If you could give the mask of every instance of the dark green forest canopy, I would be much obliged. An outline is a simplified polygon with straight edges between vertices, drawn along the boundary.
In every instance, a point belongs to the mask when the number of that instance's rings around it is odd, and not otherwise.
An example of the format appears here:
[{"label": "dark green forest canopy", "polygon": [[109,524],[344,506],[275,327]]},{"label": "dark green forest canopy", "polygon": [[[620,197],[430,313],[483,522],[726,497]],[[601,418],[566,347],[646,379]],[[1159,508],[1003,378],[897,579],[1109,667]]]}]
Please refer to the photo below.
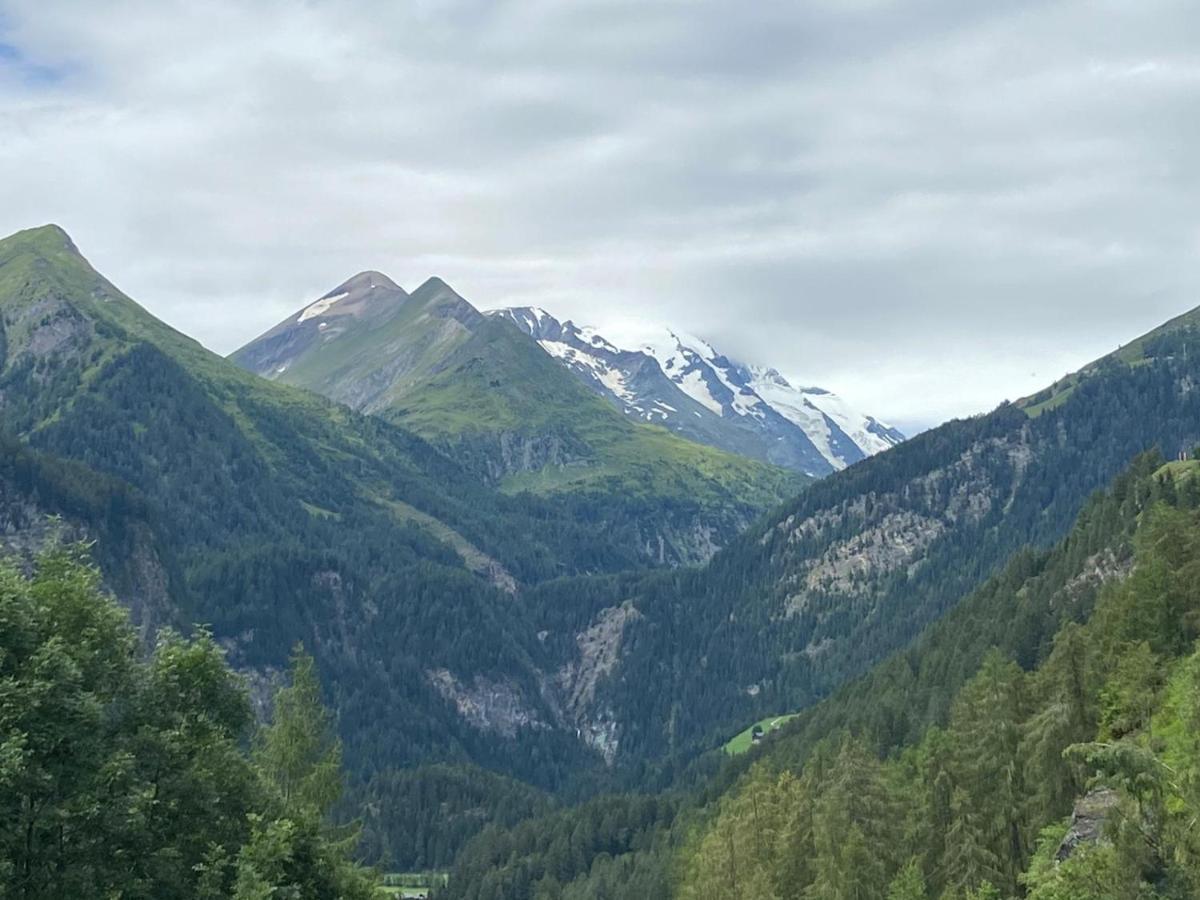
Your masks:
[{"label": "dark green forest canopy", "polygon": [[[1147,454],[1107,492],[1088,503],[1069,536],[1050,551],[1023,553],[916,642],[794,721],[759,751],[726,764],[721,775],[676,799],[657,819],[633,796],[607,801],[622,814],[598,818],[591,804],[478,838],[461,854],[448,894],[457,898],[607,897],[636,882],[646,898],[1013,897],[1024,894],[1045,900],[1195,897],[1200,875],[1192,854],[1200,772],[1200,654],[1193,654],[1200,623],[1200,463],[1169,463]],[[1072,805],[1087,794],[1109,811],[1106,837],[1056,865]],[[578,828],[594,852],[572,857]],[[632,830],[621,817],[636,816]]]},{"label": "dark green forest canopy", "polygon": [[[1071,539],[1047,556],[1026,562],[1027,576],[994,585],[1004,602],[984,592],[934,629],[928,641],[830,704],[841,719],[812,720],[771,748],[715,810],[706,834],[680,854],[685,874],[677,896],[765,896],[745,885],[786,875],[787,897],[808,886],[832,896],[877,896],[906,882],[913,897],[1160,898],[1194,897],[1200,888],[1200,867],[1194,854],[1200,754],[1196,728],[1200,706],[1200,510],[1200,465],[1189,462],[1160,467],[1146,466],[1088,509]],[[745,814],[748,805],[773,803],[781,840],[756,857]],[[714,878],[741,845],[744,884],[733,894],[728,883],[713,894]],[[905,701],[919,709],[926,698],[925,716],[899,740],[893,724]],[[1067,839],[1071,809],[1100,820],[1094,834]],[[854,783],[852,802],[838,794],[847,779]],[[892,749],[882,766],[870,748]],[[789,808],[778,805],[781,792],[790,795]]]}]

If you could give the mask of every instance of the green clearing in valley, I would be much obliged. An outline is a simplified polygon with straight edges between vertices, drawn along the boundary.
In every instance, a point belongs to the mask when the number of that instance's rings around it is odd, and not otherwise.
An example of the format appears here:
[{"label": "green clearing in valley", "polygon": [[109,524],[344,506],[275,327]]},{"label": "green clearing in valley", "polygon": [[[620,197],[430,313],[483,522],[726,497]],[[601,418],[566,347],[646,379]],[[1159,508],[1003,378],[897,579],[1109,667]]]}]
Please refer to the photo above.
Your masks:
[{"label": "green clearing in valley", "polygon": [[771,733],[781,727],[797,715],[793,713],[765,718],[751,725],[727,742],[724,748],[726,753],[734,756],[745,752],[751,748],[753,731],[756,726],[762,728],[764,735]]},{"label": "green clearing in valley", "polygon": [[426,872],[422,873],[392,873],[383,876],[383,891],[386,896],[397,898],[426,898],[434,887],[441,887],[445,885],[448,878],[447,873],[439,872]]}]

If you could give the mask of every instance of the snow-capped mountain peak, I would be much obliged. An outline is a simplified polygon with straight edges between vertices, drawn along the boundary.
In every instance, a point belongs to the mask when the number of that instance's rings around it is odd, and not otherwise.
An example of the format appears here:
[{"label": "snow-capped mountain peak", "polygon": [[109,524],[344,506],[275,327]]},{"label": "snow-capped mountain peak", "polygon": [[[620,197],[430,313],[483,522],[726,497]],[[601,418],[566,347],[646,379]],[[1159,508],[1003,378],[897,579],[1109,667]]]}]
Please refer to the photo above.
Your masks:
[{"label": "snow-capped mountain peak", "polygon": [[777,369],[744,365],[723,355],[707,340],[673,327],[629,322],[604,336],[593,328],[560,321],[543,309],[528,307],[497,310],[489,314],[506,317],[531,336],[548,352],[595,390],[609,398],[633,418],[660,425],[698,441],[816,475],[827,474],[903,440],[902,434],[855,410],[837,396],[818,387],[795,388]]}]

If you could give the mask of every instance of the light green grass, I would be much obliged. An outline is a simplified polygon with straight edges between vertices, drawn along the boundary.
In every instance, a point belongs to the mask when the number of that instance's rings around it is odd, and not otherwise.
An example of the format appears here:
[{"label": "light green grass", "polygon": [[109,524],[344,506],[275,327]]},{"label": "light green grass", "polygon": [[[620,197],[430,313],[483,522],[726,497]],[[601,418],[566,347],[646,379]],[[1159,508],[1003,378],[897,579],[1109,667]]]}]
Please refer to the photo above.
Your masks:
[{"label": "light green grass", "polygon": [[1156,477],[1162,477],[1169,474],[1177,481],[1187,478],[1193,478],[1200,470],[1200,460],[1191,459],[1187,460],[1177,460],[1168,462],[1155,472]]},{"label": "light green grass", "polygon": [[[584,385],[511,322],[479,315],[452,292],[418,290],[383,317],[343,322],[344,332],[330,342],[316,343],[291,362],[281,380],[331,396],[350,396],[357,386],[385,377],[391,384],[370,404],[382,417],[416,433],[456,456],[494,458],[502,442],[516,447],[522,440],[559,441],[563,457],[575,463],[511,475],[500,486],[506,493],[613,493],[635,500],[687,500],[711,507],[741,505],[764,509],[797,494],[809,481],[804,476],[687,440],[660,427],[631,423],[620,410]],[[459,303],[462,324],[444,313]],[[402,358],[405,362],[401,372],[381,369]]]},{"label": "light green grass", "polygon": [[1151,349],[1154,340],[1170,333],[1200,328],[1200,306],[1171,320],[1100,358],[1084,366],[1076,372],[1068,375],[1041,391],[1017,401],[1016,405],[1031,418],[1035,418],[1060,406],[1068,400],[1081,382],[1098,371],[1104,363],[1114,360],[1132,367],[1146,365],[1152,362]]},{"label": "light green grass", "polygon": [[402,501],[380,498],[374,498],[393,513],[399,521],[415,525],[451,547],[459,556],[470,571],[487,578],[508,577],[501,564],[486,554],[450,526],[430,515]]},{"label": "light green grass", "polygon": [[1076,381],[1060,382],[1051,388],[1049,397],[1038,402],[1025,402],[1022,406],[1025,413],[1031,418],[1036,418],[1040,415],[1061,406],[1073,393],[1077,383]]},{"label": "light green grass", "polygon": [[777,730],[797,715],[796,713],[769,717],[752,724],[725,744],[724,751],[730,755],[737,755],[748,751],[753,745],[752,735],[755,727],[761,727],[765,735]]},{"label": "light green grass", "polygon": [[440,872],[429,872],[427,873],[391,873],[384,876],[382,890],[388,897],[407,898],[422,898],[427,897],[432,888],[444,886],[448,880],[448,874]]},{"label": "light green grass", "polygon": [[302,500],[301,505],[313,518],[330,519],[337,521],[341,520],[341,515],[336,512],[328,510]]}]

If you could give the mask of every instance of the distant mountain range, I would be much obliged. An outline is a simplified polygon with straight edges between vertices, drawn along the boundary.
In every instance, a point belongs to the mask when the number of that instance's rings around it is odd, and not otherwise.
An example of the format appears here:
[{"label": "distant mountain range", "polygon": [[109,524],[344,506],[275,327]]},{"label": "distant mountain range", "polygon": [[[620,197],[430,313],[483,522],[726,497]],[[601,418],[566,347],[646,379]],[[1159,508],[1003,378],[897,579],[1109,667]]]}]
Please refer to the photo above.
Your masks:
[{"label": "distant mountain range", "polygon": [[[582,394],[597,395],[636,424],[661,426],[689,441],[814,477],[822,477],[902,441],[904,435],[819,387],[795,388],[775,369],[738,363],[682,329],[653,329],[634,342],[615,341],[536,308],[511,308],[482,313],[439,278],[430,278],[410,294],[385,275],[366,270],[302,308],[232,355],[237,364],[265,377],[314,390],[363,412],[381,415],[417,431],[496,483],[513,487],[586,489],[599,480],[628,475],[629,448],[649,440],[650,431],[617,427],[612,415]],[[669,442],[633,455],[643,461],[682,450]],[[555,372],[550,360],[558,361],[574,378]]]},{"label": "distant mountain range", "polygon": [[713,345],[678,328],[654,327],[627,341],[611,340],[593,328],[561,321],[539,307],[497,309],[488,314],[512,321],[591,388],[636,420],[663,425],[683,437],[820,478],[901,442],[905,435],[872,417],[858,412],[838,396],[819,387],[794,387],[776,369],[743,364],[719,352]]},{"label": "distant mountain range", "polygon": [[[395,814],[379,850],[405,866],[436,865],[401,848],[419,817],[446,818],[434,782],[470,808],[471,829],[484,825],[457,777],[497,802],[512,788],[426,763],[474,764],[551,790],[620,784],[714,746],[757,718],[807,707],[912,639],[1026,547],[1047,547],[1065,535],[1087,498],[1151,446],[1172,458],[1200,442],[1200,310],[1182,316],[1025,400],[937,428],[846,467],[896,436],[818,393],[724,358],[709,344],[676,333],[626,348],[532,311],[482,314],[437,278],[408,293],[378,272],[363,272],[298,311],[227,361],[156,319],[94,270],[61,229],[46,226],[0,240],[0,551],[26,557],[57,538],[97,540],[96,564],[143,628],[205,622],[258,697],[298,640],[311,648],[335,706],[355,789],[414,765],[412,800],[371,806]],[[809,467],[845,468],[820,480],[684,438],[680,420],[711,428],[703,439],[766,447],[766,423],[790,422],[796,460],[810,441]]]},{"label": "distant mountain range", "polygon": [[577,516],[626,528],[646,559],[657,564],[702,562],[744,528],[759,512],[802,488],[810,480],[804,474],[767,464],[762,455],[729,453],[629,419],[558,364],[530,336],[503,317],[484,315],[439,278],[430,278],[409,294],[380,272],[361,272],[297,311],[231,356],[235,364],[271,380],[307,389],[418,433],[486,483],[512,494],[528,491],[574,504]]}]

